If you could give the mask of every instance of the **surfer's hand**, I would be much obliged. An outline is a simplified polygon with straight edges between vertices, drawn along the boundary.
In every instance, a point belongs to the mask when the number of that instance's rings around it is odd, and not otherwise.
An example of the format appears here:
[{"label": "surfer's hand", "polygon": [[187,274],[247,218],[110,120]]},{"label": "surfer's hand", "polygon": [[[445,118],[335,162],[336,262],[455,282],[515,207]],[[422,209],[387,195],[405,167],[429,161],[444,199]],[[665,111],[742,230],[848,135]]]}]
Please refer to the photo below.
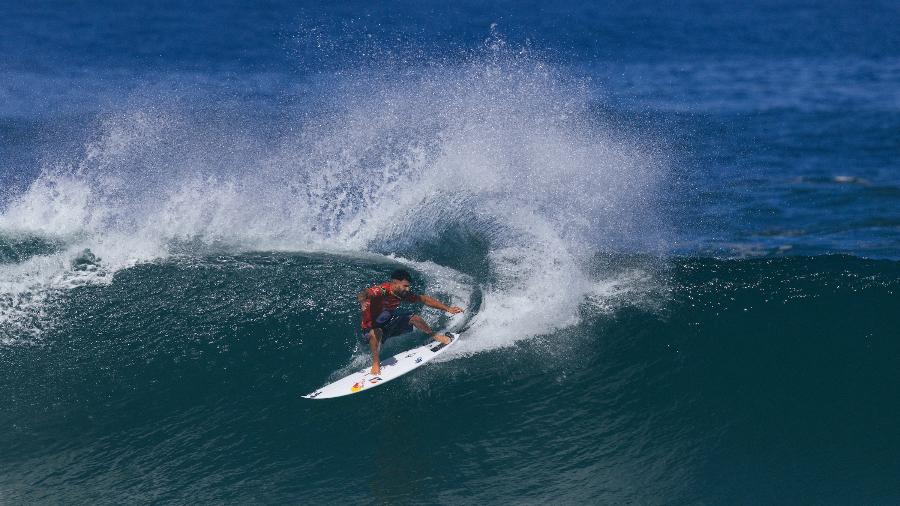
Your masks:
[{"label": "surfer's hand", "polygon": [[457,314],[462,312],[465,310],[462,308],[457,306],[453,306],[448,309],[447,312],[451,314]]}]

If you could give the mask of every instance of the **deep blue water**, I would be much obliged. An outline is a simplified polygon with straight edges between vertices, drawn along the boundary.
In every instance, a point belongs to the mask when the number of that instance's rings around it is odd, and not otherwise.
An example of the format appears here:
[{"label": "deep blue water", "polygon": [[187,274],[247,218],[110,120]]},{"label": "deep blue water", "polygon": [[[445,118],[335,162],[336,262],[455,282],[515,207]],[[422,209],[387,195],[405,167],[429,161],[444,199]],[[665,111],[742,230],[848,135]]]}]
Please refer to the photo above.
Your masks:
[{"label": "deep blue water", "polygon": [[[0,503],[405,503],[894,504],[900,501],[899,376],[900,187],[900,7],[890,2],[691,3],[347,3],[331,6],[291,2],[3,3],[0,19],[0,479]],[[333,401],[305,401],[299,396],[366,363],[366,353],[355,346],[356,290],[383,279],[398,263],[414,271],[416,288],[466,307],[463,339],[453,356],[372,392]],[[423,342],[421,334],[392,342],[385,353]],[[440,327],[448,321],[426,310],[425,317]]]}]

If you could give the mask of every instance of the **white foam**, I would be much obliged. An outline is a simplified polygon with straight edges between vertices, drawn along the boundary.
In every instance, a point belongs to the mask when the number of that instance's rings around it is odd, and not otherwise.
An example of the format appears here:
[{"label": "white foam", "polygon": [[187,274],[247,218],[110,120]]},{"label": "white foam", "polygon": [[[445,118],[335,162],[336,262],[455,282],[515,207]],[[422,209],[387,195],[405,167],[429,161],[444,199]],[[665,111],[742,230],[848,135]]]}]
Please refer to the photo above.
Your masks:
[{"label": "white foam", "polygon": [[[598,250],[651,247],[658,243],[663,221],[654,212],[653,195],[665,178],[665,164],[653,150],[616,133],[614,125],[600,124],[591,110],[591,87],[544,61],[496,46],[456,66],[435,65],[403,72],[370,70],[336,78],[322,110],[304,111],[278,128],[276,140],[270,135],[274,127],[242,123],[239,110],[233,122],[208,122],[209,103],[193,109],[165,97],[143,97],[105,115],[78,159],[55,159],[51,151],[40,177],[0,212],[0,231],[14,230],[63,239],[71,248],[0,269],[0,295],[30,294],[35,307],[40,305],[40,292],[65,287],[72,256],[86,247],[101,258],[106,273],[169,255],[172,243],[227,244],[231,249],[400,253],[420,241],[440,242],[447,229],[463,228],[488,245],[489,280],[471,280],[481,290],[482,306],[458,352],[471,352],[499,347],[577,323],[579,305],[599,292],[580,267],[587,256]],[[416,267],[435,271],[437,279],[461,279],[427,263]],[[473,291],[453,286],[454,299],[469,301]],[[11,308],[6,321],[18,318]]]}]

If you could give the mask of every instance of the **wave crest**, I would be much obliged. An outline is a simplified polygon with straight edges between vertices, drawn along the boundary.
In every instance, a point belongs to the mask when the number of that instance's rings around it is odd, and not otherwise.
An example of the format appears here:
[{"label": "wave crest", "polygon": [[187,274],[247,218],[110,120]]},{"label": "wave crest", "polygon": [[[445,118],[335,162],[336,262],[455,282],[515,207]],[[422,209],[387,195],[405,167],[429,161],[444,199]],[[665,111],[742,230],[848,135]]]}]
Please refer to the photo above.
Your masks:
[{"label": "wave crest", "polygon": [[[0,216],[0,230],[23,230],[52,237],[66,237],[72,252],[90,248],[110,271],[172,254],[174,245],[225,245],[236,250],[363,251],[416,257],[423,243],[441,244],[449,229],[461,229],[486,246],[482,309],[470,324],[485,347],[499,346],[577,322],[579,306],[597,287],[580,265],[596,251],[662,251],[668,227],[656,210],[656,194],[664,185],[668,172],[661,150],[618,132],[615,125],[598,120],[591,85],[535,56],[496,43],[458,65],[434,63],[413,67],[344,72],[311,83],[316,99],[299,105],[283,98],[277,114],[262,116],[214,97],[197,101],[167,95],[131,96],[121,108],[103,114],[97,131],[77,160],[51,160],[27,191],[11,199]],[[37,283],[57,276],[58,267],[48,267],[48,272],[34,274]]]}]

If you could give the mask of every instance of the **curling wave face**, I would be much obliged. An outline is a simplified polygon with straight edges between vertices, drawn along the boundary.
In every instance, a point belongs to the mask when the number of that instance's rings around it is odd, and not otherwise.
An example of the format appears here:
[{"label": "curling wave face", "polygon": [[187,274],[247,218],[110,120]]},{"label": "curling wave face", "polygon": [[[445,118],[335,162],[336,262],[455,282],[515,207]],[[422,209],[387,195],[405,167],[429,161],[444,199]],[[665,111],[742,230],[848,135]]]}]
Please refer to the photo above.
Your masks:
[{"label": "curling wave face", "polygon": [[[24,192],[8,196],[0,218],[0,231],[13,242],[35,240],[61,244],[56,251],[0,265],[1,313],[6,321],[22,321],[26,314],[39,315],[43,294],[88,282],[109,282],[118,271],[145,262],[214,251],[316,251],[389,254],[429,262],[464,243],[482,245],[476,254],[449,262],[453,268],[473,277],[481,296],[481,309],[471,322],[475,337],[463,352],[502,346],[578,322],[578,305],[602,297],[610,280],[599,283],[585,274],[585,261],[598,251],[663,252],[667,229],[656,208],[656,194],[668,175],[661,150],[621,135],[592,114],[589,86],[539,58],[493,44],[459,64],[337,73],[332,80],[317,80],[311,98],[301,105],[289,104],[265,123],[218,101],[156,91],[131,96],[98,118],[97,127],[76,154],[46,152],[42,172]],[[77,270],[77,259],[87,252],[96,268]]]}]

